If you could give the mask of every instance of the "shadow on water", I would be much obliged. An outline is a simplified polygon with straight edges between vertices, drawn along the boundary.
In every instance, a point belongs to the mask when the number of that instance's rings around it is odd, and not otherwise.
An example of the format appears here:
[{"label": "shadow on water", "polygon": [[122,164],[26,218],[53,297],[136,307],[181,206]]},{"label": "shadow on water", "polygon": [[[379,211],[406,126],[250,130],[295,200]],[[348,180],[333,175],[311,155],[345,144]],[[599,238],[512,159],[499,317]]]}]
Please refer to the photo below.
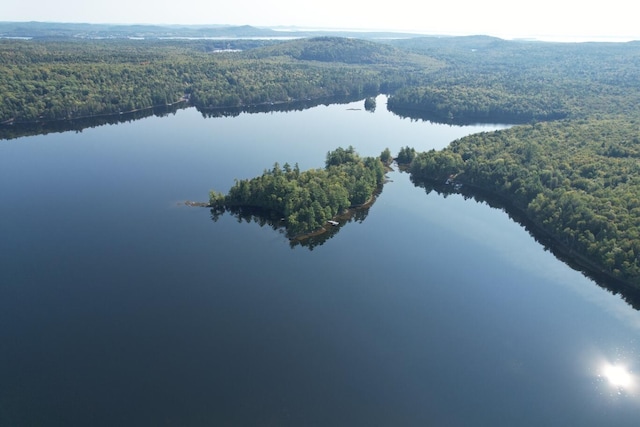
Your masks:
[{"label": "shadow on water", "polygon": [[513,125],[530,123],[538,121],[544,121],[559,120],[565,118],[567,114],[551,114],[544,116],[535,116],[531,114],[510,114],[506,112],[479,114],[471,113],[455,116],[447,111],[428,111],[424,110],[398,107],[388,104],[386,109],[396,116],[414,121],[422,121],[434,123],[448,124],[454,126],[465,126],[490,123],[503,123]]},{"label": "shadow on water", "polygon": [[362,223],[366,218],[373,203],[373,201],[365,206],[351,209],[335,219],[337,224],[333,225],[328,223],[321,228],[311,233],[296,236],[292,236],[288,233],[285,220],[278,213],[263,210],[243,207],[225,208],[211,209],[211,219],[216,223],[226,212],[235,218],[240,223],[255,223],[262,227],[268,227],[279,233],[289,240],[289,244],[291,248],[302,247],[312,250],[317,247],[322,245],[335,236],[345,225],[353,222],[358,223]]},{"label": "shadow on water", "polygon": [[286,102],[272,102],[229,108],[230,107],[212,108],[198,108],[198,110],[205,118],[228,117],[235,117],[244,113],[248,114],[267,113],[286,112],[301,111],[322,105],[327,106],[338,104],[347,104],[359,101],[366,97],[367,93],[350,96],[341,96],[312,99],[298,100],[294,100]]},{"label": "shadow on water", "polygon": [[76,132],[81,132],[85,129],[109,125],[127,123],[153,116],[162,117],[175,113],[179,110],[185,108],[185,103],[177,103],[170,105],[153,107],[125,113],[112,114],[65,120],[40,121],[25,123],[4,124],[0,125],[0,140],[5,140],[14,139],[27,136],[42,135],[46,135],[51,133]]},{"label": "shadow on water", "polygon": [[623,281],[617,279],[603,271],[555,239],[548,233],[541,229],[525,216],[523,212],[505,200],[476,188],[470,188],[466,186],[459,188],[443,183],[419,180],[411,176],[412,183],[417,187],[423,188],[427,194],[433,192],[445,198],[452,194],[460,194],[465,200],[470,199],[487,205],[495,209],[499,209],[505,212],[509,218],[521,226],[532,236],[535,241],[543,246],[544,250],[551,252],[555,257],[573,269],[580,272],[596,284],[614,295],[619,295],[628,304],[636,310],[640,310],[640,291]]},{"label": "shadow on water", "polygon": [[107,125],[127,123],[153,116],[161,117],[176,113],[179,109],[196,108],[206,118],[229,117],[236,117],[243,113],[250,114],[300,111],[323,105],[328,106],[334,104],[346,104],[362,100],[367,94],[360,95],[299,100],[281,103],[265,103],[257,105],[203,109],[184,102],[143,109],[125,113],[109,114],[73,119],[55,120],[45,120],[23,123],[0,123],[0,140],[9,140],[27,136],[44,135],[52,133],[75,132],[81,132],[85,129]]}]

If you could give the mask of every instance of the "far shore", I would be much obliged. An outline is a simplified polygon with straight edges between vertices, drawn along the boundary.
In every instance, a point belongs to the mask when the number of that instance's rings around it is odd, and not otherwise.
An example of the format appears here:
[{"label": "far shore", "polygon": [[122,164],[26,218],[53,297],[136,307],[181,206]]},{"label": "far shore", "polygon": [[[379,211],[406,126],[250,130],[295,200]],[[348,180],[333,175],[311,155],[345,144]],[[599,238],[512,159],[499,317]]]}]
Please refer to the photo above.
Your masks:
[{"label": "far shore", "polygon": [[76,120],[110,117],[116,117],[123,115],[146,111],[158,108],[174,106],[181,103],[188,102],[188,97],[182,97],[177,101],[169,103],[156,105],[129,110],[116,112],[103,113],[88,115],[72,116],[53,118],[39,118],[35,120],[20,121],[16,121],[15,118],[8,119],[0,123],[0,125],[25,125],[41,123],[56,122],[66,122]]}]

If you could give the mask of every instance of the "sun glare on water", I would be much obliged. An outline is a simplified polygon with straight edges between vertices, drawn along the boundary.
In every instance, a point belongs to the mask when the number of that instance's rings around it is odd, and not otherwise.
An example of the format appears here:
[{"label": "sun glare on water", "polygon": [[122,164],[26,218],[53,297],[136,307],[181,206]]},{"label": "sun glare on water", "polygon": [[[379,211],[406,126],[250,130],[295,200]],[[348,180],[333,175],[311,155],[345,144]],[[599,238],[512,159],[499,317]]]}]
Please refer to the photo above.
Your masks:
[{"label": "sun glare on water", "polygon": [[624,389],[626,390],[634,386],[634,377],[630,371],[625,367],[621,365],[613,365],[608,363],[603,366],[601,371],[602,377],[608,381],[610,385],[619,389]]}]

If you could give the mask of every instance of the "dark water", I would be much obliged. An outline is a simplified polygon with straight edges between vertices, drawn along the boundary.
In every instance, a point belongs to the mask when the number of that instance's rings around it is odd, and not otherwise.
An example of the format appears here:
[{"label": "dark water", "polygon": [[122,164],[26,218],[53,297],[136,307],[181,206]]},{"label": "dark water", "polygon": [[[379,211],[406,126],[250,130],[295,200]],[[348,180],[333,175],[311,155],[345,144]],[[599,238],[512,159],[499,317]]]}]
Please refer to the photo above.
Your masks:
[{"label": "dark water", "polygon": [[209,188],[225,192],[236,178],[254,177],[275,163],[299,163],[301,169],[322,166],[327,151],[352,144],[361,155],[377,155],[387,146],[395,153],[406,144],[420,150],[442,147],[459,136],[500,126],[456,127],[404,120],[385,111],[382,97],[374,114],[361,110],[362,102],[287,113],[245,114],[232,118],[204,118],[194,109],[178,111],[175,115],[68,133],[0,141],[0,426],[467,426],[472,425],[557,426],[636,426],[640,415],[639,351],[640,313],[556,259],[502,212],[456,195],[445,198],[413,186],[405,173],[390,172],[390,181],[363,221],[349,223],[329,240],[313,249],[294,247],[277,231],[225,215],[213,223],[207,209],[185,207],[180,200],[206,200]]}]

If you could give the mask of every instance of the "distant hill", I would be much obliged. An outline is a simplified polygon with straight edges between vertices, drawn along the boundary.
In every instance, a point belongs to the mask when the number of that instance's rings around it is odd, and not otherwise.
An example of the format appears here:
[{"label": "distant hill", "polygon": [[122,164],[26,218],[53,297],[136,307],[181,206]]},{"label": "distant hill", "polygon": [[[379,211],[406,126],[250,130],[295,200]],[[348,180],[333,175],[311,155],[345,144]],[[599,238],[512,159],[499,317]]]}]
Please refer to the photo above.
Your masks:
[{"label": "distant hill", "polygon": [[0,22],[0,37],[9,38],[33,38],[37,39],[56,38],[80,38],[85,39],[108,38],[213,38],[297,38],[316,37],[326,35],[332,36],[355,37],[366,39],[404,38],[416,36],[414,34],[387,32],[358,32],[343,30],[304,30],[290,29],[282,30],[246,25],[239,26],[221,25],[136,25],[36,22]]},{"label": "distant hill", "polygon": [[231,26],[213,25],[209,26],[149,25],[86,24],[80,23],[16,22],[0,22],[0,37],[27,38],[83,38],[87,39],[98,38],[208,38],[223,37],[234,38],[257,37],[281,37],[284,33],[268,29],[258,28],[247,25],[241,26]]},{"label": "distant hill", "polygon": [[261,59],[271,57],[287,57],[297,60],[336,63],[372,65],[418,65],[427,69],[439,66],[438,62],[426,56],[413,54],[404,49],[398,48],[385,43],[353,38],[325,36],[321,37],[298,39],[250,50],[244,53],[246,57]]}]

